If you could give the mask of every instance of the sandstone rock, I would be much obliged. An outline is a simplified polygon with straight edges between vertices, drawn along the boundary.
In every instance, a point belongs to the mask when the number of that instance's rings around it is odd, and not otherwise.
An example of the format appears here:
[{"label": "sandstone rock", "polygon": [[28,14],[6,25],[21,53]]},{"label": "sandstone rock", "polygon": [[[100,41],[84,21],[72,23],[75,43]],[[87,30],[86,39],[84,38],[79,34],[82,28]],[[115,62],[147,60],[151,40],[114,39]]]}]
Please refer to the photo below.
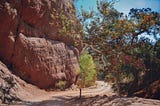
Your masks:
[{"label": "sandstone rock", "polygon": [[69,85],[73,83],[74,83],[77,74],[76,72],[79,68],[77,58],[75,54],[72,49],[63,43],[61,42],[49,40],[43,39],[45,38],[25,37],[24,35],[20,34],[19,39],[18,37],[17,42],[15,48],[16,48],[14,54],[15,56],[12,58],[13,64],[16,70],[21,70],[16,72],[18,73],[17,74],[27,81],[32,83],[40,87],[41,88],[46,88],[54,86],[59,80],[63,80],[67,81]]},{"label": "sandstone rock", "polygon": [[72,5],[72,0],[0,0],[0,24],[1,22],[0,29],[0,59],[11,68],[15,71],[15,73],[28,82],[36,85],[41,88],[54,87],[58,80],[63,80],[67,81],[68,86],[74,83],[79,67],[77,59],[78,55],[78,51],[77,48],[73,47],[74,42],[74,38],[69,36],[63,35],[58,31],[61,30],[61,25],[60,27],[56,26],[55,22],[61,22],[61,19],[53,20],[51,16],[53,9],[56,9],[56,13],[63,11],[67,15],[69,19],[72,19],[76,24],[75,12],[70,10],[74,10],[73,3]]}]

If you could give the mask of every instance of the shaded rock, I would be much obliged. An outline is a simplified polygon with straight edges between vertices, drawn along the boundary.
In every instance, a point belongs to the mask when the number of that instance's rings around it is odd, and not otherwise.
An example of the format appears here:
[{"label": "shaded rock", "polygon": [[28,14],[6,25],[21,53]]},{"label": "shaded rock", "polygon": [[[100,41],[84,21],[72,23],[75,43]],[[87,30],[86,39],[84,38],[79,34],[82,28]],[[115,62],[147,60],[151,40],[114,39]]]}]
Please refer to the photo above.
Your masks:
[{"label": "shaded rock", "polygon": [[8,62],[12,54],[12,53],[14,46],[14,42],[12,38],[14,38],[16,36],[17,24],[18,24],[17,11],[15,8],[12,8],[11,4],[7,2],[5,2],[2,0],[0,2],[0,24],[1,22],[0,29],[0,39],[1,37],[0,42],[0,57],[3,58],[4,61],[7,62]]}]

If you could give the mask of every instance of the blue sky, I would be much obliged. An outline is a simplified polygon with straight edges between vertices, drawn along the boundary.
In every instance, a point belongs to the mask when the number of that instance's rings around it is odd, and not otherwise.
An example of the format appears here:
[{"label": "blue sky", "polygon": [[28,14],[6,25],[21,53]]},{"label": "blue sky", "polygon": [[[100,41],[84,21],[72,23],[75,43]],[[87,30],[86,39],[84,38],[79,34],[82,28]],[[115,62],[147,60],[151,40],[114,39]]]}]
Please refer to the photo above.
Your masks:
[{"label": "blue sky", "polygon": [[[115,3],[115,8],[120,12],[122,12],[126,14],[130,11],[131,8],[148,8],[148,7],[155,11],[160,12],[160,0],[119,0],[119,2]],[[98,0],[78,0],[78,2],[74,3],[77,5],[75,5],[78,10],[81,6],[83,6],[84,9],[87,10],[93,9],[96,10],[96,1]]]},{"label": "blue sky", "polygon": [[[150,8],[154,11],[156,11],[160,13],[160,0],[118,0],[120,1],[116,2],[114,6],[116,10],[117,9],[119,12],[123,12],[124,14],[128,14],[131,8],[139,8],[137,9],[144,8]],[[88,11],[92,9],[95,10],[96,10],[96,1],[98,0],[78,0],[75,4],[77,11],[82,7],[80,6],[82,6],[84,10],[88,10]],[[146,34],[142,34],[142,36],[144,36],[150,39],[152,41],[150,42],[154,42],[156,41],[153,36],[150,36]],[[109,0],[105,0],[107,1]]]}]

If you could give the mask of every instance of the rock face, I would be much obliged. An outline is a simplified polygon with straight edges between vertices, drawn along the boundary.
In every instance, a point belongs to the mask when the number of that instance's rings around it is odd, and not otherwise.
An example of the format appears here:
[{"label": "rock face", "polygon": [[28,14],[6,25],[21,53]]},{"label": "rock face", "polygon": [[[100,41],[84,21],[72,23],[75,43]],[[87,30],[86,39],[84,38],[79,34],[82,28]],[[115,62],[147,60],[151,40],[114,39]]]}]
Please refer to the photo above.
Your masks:
[{"label": "rock face", "polygon": [[27,37],[21,34],[17,40],[17,43],[15,47],[15,53],[16,55],[12,58],[13,64],[16,68],[18,70],[23,70],[21,71],[17,71],[18,75],[22,75],[20,76],[29,82],[30,82],[42,88],[46,88],[51,87],[60,80],[62,80],[67,81],[69,85],[73,83],[74,83],[76,75],[77,74],[76,71],[78,71],[78,65],[77,58],[72,49],[61,42],[51,41],[53,40],[47,40],[43,38]]},{"label": "rock face", "polygon": [[58,32],[61,30],[61,26],[57,26],[55,22],[61,22],[61,19],[57,18],[55,21],[51,16],[53,9],[56,10],[56,14],[62,11],[67,15],[69,19],[71,19],[76,22],[75,14],[74,10],[73,3],[72,5],[72,0],[1,0],[0,3],[0,59],[8,66],[15,71],[15,73],[25,80],[31,83],[36,85],[41,88],[55,87],[55,85],[59,80],[66,81],[68,86],[75,82],[77,74],[79,67],[77,59],[78,55],[78,49],[73,46],[74,41],[72,37],[66,36]]}]

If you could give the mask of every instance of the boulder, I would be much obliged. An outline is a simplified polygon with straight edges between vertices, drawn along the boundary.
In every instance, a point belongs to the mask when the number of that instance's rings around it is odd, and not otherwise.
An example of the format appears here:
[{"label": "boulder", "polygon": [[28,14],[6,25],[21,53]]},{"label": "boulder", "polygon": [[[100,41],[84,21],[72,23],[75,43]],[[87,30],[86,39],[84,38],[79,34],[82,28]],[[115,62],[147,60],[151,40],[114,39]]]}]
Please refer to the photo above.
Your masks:
[{"label": "boulder", "polygon": [[22,34],[20,34],[18,39],[17,40],[15,48],[14,55],[12,59],[12,64],[15,68],[13,69],[20,70],[15,72],[22,77],[22,78],[28,82],[30,82],[40,87],[41,88],[45,88],[52,87],[61,80],[63,81],[67,81],[69,85],[73,84],[78,73],[79,67],[76,54],[74,53],[73,46],[72,48],[68,46],[61,42],[51,40],[47,40],[43,38],[29,37],[27,37]]}]

